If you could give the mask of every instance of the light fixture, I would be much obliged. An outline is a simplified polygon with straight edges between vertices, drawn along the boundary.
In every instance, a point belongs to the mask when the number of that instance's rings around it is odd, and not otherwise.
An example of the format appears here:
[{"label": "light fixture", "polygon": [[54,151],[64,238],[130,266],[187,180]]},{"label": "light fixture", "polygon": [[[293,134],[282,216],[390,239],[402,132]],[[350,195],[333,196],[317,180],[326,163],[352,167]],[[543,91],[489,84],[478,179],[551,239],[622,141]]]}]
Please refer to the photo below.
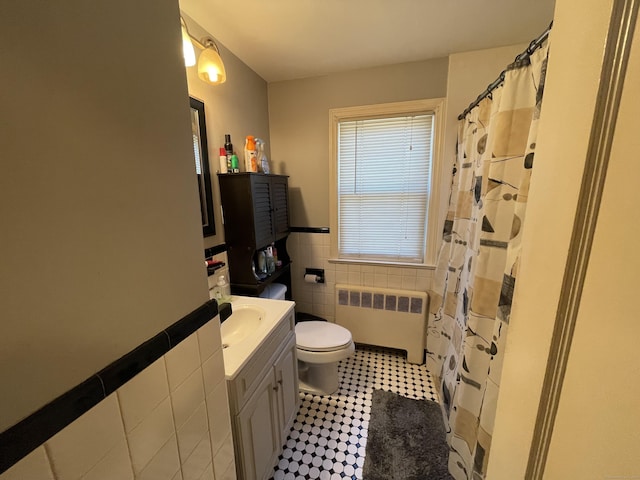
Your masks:
[{"label": "light fixture", "polygon": [[224,65],[220,56],[218,48],[214,41],[210,38],[204,39],[205,48],[200,55],[198,62],[198,75],[201,80],[213,84],[220,84],[226,82],[226,73]]},{"label": "light fixture", "polygon": [[192,41],[187,29],[186,24],[181,17],[181,28],[182,36],[183,54],[186,67],[194,66],[196,62],[195,52]]},{"label": "light fixture", "polygon": [[181,18],[181,23],[183,47],[183,53],[186,67],[194,66],[196,63],[196,58],[194,45],[203,50],[198,59],[198,77],[207,83],[215,85],[226,82],[226,71],[220,55],[218,47],[213,39],[209,37],[204,38],[201,43],[189,34],[185,21]]}]

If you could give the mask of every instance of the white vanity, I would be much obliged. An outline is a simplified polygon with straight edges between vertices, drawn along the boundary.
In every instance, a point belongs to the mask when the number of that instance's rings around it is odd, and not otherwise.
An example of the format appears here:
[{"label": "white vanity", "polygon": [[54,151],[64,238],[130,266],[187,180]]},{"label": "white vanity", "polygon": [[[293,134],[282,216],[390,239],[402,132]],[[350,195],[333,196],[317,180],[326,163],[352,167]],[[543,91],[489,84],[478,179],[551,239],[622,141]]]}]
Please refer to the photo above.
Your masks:
[{"label": "white vanity", "polygon": [[231,301],[233,313],[221,326],[225,372],[229,396],[238,479],[259,480],[268,478],[284,443],[298,411],[299,402],[294,313],[294,302],[248,297],[233,296]]}]

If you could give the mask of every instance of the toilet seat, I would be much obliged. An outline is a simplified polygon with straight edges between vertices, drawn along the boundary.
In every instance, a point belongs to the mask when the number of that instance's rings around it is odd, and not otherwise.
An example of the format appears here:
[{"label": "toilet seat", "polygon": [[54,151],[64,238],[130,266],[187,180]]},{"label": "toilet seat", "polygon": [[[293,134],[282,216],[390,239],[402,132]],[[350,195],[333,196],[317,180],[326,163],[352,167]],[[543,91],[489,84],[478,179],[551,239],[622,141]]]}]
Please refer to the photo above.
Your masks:
[{"label": "toilet seat", "polygon": [[343,349],[353,344],[351,332],[342,326],[327,322],[319,321],[307,321],[298,323],[295,327],[296,341],[296,345],[298,349],[312,352],[330,352]]}]

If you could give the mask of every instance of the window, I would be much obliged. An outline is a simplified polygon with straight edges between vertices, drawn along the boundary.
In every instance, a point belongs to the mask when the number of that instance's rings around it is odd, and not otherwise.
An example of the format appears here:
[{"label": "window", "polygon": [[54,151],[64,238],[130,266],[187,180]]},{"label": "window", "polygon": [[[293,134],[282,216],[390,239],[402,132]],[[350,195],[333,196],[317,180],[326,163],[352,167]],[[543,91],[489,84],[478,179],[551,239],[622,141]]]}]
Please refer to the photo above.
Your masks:
[{"label": "window", "polygon": [[433,263],[435,252],[435,240],[430,213],[438,210],[429,204],[433,194],[433,180],[437,158],[441,100],[410,102],[331,110],[333,182],[332,229],[332,256],[345,260],[413,264]]}]

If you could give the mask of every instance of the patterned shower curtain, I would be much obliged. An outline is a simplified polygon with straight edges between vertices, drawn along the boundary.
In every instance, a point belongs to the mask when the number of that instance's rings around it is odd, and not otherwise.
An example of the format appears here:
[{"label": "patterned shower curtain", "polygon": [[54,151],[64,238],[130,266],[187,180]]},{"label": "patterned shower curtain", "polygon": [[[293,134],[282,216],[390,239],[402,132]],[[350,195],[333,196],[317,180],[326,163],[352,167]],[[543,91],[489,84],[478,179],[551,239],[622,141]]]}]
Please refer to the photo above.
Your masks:
[{"label": "patterned shower curtain", "polygon": [[541,106],[548,47],[547,42],[529,58],[512,64],[506,70],[504,83],[459,122],[457,157],[454,169],[450,203],[431,294],[431,313],[427,343],[427,365],[439,384],[450,450],[449,469],[456,480],[485,478],[493,428],[506,336],[509,323],[512,299],[520,261],[521,239],[534,156],[538,120]]}]

